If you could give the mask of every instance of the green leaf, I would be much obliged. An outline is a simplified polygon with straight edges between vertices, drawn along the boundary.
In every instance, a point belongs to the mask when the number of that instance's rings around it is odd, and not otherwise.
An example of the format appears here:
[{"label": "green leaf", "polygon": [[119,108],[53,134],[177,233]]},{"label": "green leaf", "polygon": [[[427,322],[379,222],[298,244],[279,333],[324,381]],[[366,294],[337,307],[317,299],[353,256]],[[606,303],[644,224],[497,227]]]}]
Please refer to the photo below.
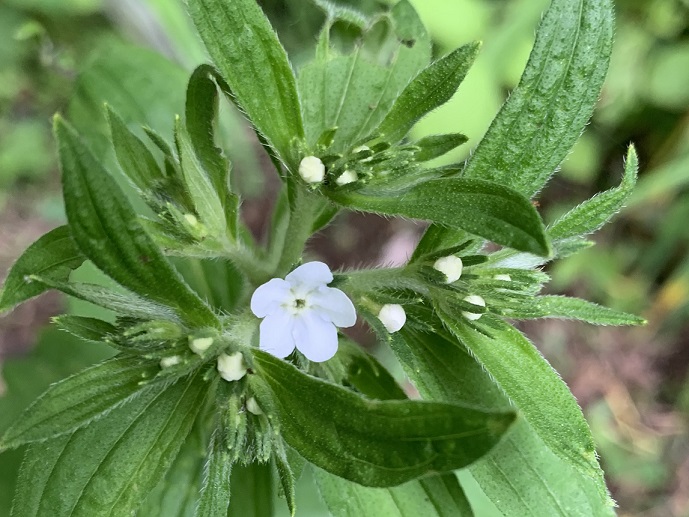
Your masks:
[{"label": "green leaf", "polygon": [[[291,517],[294,517],[296,513],[296,491],[295,487],[296,483],[296,478],[283,447],[281,448],[283,449],[273,456],[280,483],[281,490],[284,495]],[[301,468],[303,468],[303,458]]]},{"label": "green leaf", "polygon": [[[538,436],[529,422],[520,418],[511,431],[492,451],[469,467],[470,472],[480,484],[481,488],[506,517],[522,517],[526,515],[555,515],[563,517],[574,516],[608,516],[614,514],[593,479],[580,473],[569,463],[554,454]],[[439,321],[433,324],[441,329],[434,334],[411,331],[406,328],[394,335],[390,345],[422,396],[427,399],[473,404],[498,408],[509,407],[510,402],[482,366],[471,356],[469,351],[443,330]]]},{"label": "green leaf", "polygon": [[511,189],[482,180],[448,179],[441,178],[418,184],[405,191],[387,195],[368,194],[363,191],[334,191],[328,194],[337,202],[353,209],[390,215],[400,215],[415,219],[429,220],[439,224],[461,229],[505,246],[547,257],[550,251],[543,224],[533,205],[524,197]]},{"label": "green leaf", "polygon": [[273,517],[273,475],[272,466],[268,463],[263,464],[253,463],[248,465],[236,465],[233,469],[231,480],[231,491],[233,495],[227,517]]},{"label": "green leaf", "polygon": [[117,406],[125,402],[142,389],[144,384],[159,372],[158,364],[138,358],[126,357],[122,358],[116,357],[78,373],[53,385],[30,406],[6,432],[0,441],[0,450],[14,448],[31,442],[42,441],[76,430],[105,415]]},{"label": "green leaf", "polygon": [[421,162],[431,160],[440,157],[466,142],[468,137],[459,133],[450,133],[452,134],[434,135],[423,138],[414,144],[421,149],[415,155],[416,160]]},{"label": "green leaf", "polygon": [[391,488],[374,488],[361,486],[316,468],[313,473],[320,493],[333,517],[355,517],[373,515],[401,517],[457,517],[474,515],[468,502],[454,474],[429,477]]},{"label": "green leaf", "polygon": [[415,123],[434,109],[442,105],[452,97],[463,80],[477,55],[480,47],[480,43],[471,43],[455,50],[432,64],[421,72],[402,92],[396,100],[391,109],[375,132],[386,142],[394,143],[402,139],[409,131]]},{"label": "green leaf", "polygon": [[553,0],[538,29],[534,46],[520,82],[503,106],[468,162],[462,177],[490,180],[510,187],[530,198],[541,189],[566,156],[589,120],[599,96],[608,67],[613,38],[613,13],[611,0]]},{"label": "green leaf", "polygon": [[218,426],[210,442],[208,456],[205,471],[204,481],[200,499],[195,513],[195,517],[214,517],[227,515],[230,502],[230,478],[233,464],[227,444],[224,438],[225,430]]},{"label": "green leaf", "polygon": [[464,324],[458,319],[440,309],[439,314],[447,328],[451,331],[493,378],[495,382],[514,403],[529,424],[550,449],[585,475],[597,481],[601,495],[607,494],[607,488],[596,456],[593,438],[579,406],[568,388],[557,373],[534,346],[515,328],[499,319],[484,315],[484,319],[490,318],[489,337]]},{"label": "green leaf", "polygon": [[293,73],[286,54],[266,17],[254,0],[189,0],[188,9],[200,35],[222,76],[228,84],[240,109],[245,112],[255,127],[278,152],[294,171],[298,164],[292,140],[303,140],[304,132],[298,94]]},{"label": "green leaf", "polygon": [[[344,56],[333,55],[329,48],[329,34],[335,19],[351,20],[352,9],[329,5],[323,6],[330,15],[321,34],[320,48],[315,60],[302,67],[299,72],[298,85],[303,107],[307,144],[312,148],[323,134],[337,128],[329,152],[344,152],[363,137],[370,135],[389,111],[398,95],[419,71],[431,60],[431,42],[429,36],[414,9],[407,0],[397,2],[389,13],[390,35],[381,41],[372,20],[355,14],[363,33],[352,53]],[[390,59],[381,63],[381,53],[391,53]]]},{"label": "green leaf", "polygon": [[26,250],[15,263],[10,270],[0,293],[0,313],[6,311],[23,302],[44,292],[47,288],[43,285],[31,281],[26,277],[35,274],[58,281],[65,281],[69,278],[71,271],[79,267],[86,259],[75,243],[67,226],[61,226],[49,232],[41,237]]},{"label": "green leaf", "polygon": [[632,191],[636,183],[638,168],[638,158],[634,146],[629,146],[624,171],[624,175],[621,185],[598,194],[571,210],[547,228],[548,235],[554,240],[561,240],[584,236],[597,230],[602,226],[616,213],[620,210]]},{"label": "green leaf", "polygon": [[30,446],[21,469],[12,513],[13,517],[53,516],[58,515],[111,516],[128,515],[135,511],[148,494],[164,476],[179,451],[204,403],[208,388],[200,373],[193,377],[184,379],[171,386],[162,385],[147,391],[115,409],[107,416],[76,432]]},{"label": "green leaf", "polygon": [[100,342],[113,335],[117,332],[117,327],[108,322],[96,318],[84,317],[72,315],[63,315],[53,318],[53,322],[61,329],[75,336],[87,341]]},{"label": "green leaf", "polygon": [[645,325],[646,320],[638,316],[608,308],[582,299],[564,296],[539,296],[529,300],[523,305],[507,310],[503,315],[508,318],[515,319],[526,319],[549,318],[572,319],[579,320],[598,325]]},{"label": "green leaf", "polygon": [[76,133],[58,115],[55,119],[55,133],[58,139],[60,160],[63,176],[63,188],[67,215],[74,240],[85,255],[98,267],[120,284],[142,296],[173,308],[186,323],[192,326],[215,326],[219,324],[215,315],[184,282],[143,229],[127,200],[115,182],[80,140]]},{"label": "green leaf", "polygon": [[379,401],[368,399],[344,388],[307,375],[287,363],[257,349],[254,353],[254,362],[260,376],[252,376],[250,381],[262,407],[279,418],[280,432],[287,443],[309,461],[333,474],[366,486],[394,486],[432,472],[446,472],[467,465],[487,452],[507,430],[515,416],[509,412],[486,412],[473,408],[438,403],[403,400]]}]

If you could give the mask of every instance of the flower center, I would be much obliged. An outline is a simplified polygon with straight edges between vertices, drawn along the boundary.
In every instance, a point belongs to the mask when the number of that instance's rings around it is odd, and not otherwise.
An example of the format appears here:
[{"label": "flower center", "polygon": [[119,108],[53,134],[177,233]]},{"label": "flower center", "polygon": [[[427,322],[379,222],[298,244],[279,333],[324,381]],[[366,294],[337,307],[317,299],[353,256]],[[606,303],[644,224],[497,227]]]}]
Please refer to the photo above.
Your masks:
[{"label": "flower center", "polygon": [[301,309],[305,307],[306,305],[306,300],[304,299],[295,299],[294,302],[294,307],[297,309]]}]

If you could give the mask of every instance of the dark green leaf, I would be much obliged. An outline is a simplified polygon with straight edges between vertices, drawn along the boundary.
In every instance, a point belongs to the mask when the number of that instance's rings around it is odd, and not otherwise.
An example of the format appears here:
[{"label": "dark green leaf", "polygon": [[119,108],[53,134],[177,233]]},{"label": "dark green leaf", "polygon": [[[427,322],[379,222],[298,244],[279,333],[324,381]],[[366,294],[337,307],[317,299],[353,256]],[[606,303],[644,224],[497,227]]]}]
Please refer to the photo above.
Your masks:
[{"label": "dark green leaf", "polygon": [[76,133],[59,117],[55,117],[55,132],[58,139],[61,168],[63,173],[63,186],[66,210],[73,237],[80,249],[97,266],[120,284],[145,297],[173,308],[186,323],[193,326],[218,326],[218,320],[211,310],[191,291],[143,229],[127,200],[115,182],[83,144]]},{"label": "dark green leaf", "polygon": [[70,315],[63,315],[53,319],[59,328],[75,336],[87,341],[102,342],[108,337],[114,335],[118,329],[113,325],[105,321],[95,318],[85,317]]},{"label": "dark green leaf", "polygon": [[405,136],[416,122],[434,109],[448,101],[454,94],[466,75],[478,52],[480,45],[476,42],[459,48],[435,62],[421,72],[402,92],[383,121],[375,131],[384,141],[392,143],[399,141]]},{"label": "dark green leaf", "polygon": [[200,500],[195,513],[195,517],[214,517],[227,515],[230,502],[230,478],[233,464],[227,444],[224,438],[225,430],[218,427],[211,439],[205,471],[204,482]]},{"label": "dark green leaf", "polygon": [[21,469],[12,517],[54,516],[59,515],[110,516],[131,515],[164,476],[179,451],[204,403],[208,387],[199,374],[192,378],[184,379],[171,386],[159,385],[115,409],[107,416],[78,431],[38,444],[30,446]]},{"label": "dark green leaf", "polygon": [[189,0],[188,8],[199,33],[221,74],[229,86],[239,107],[244,111],[256,128],[278,152],[295,171],[298,164],[292,140],[304,138],[301,111],[294,76],[286,54],[266,17],[254,0]]},{"label": "dark green leaf", "polygon": [[280,482],[281,492],[284,495],[291,517],[294,517],[296,513],[296,490],[295,492],[296,479],[295,475],[288,460],[287,455],[281,450],[279,453],[274,455],[275,464]]},{"label": "dark green leaf", "polygon": [[584,236],[597,230],[602,226],[616,213],[620,210],[635,186],[638,169],[638,158],[634,147],[630,146],[628,152],[624,170],[624,175],[621,185],[601,193],[588,200],[571,210],[547,228],[548,235],[554,240],[561,240]]},{"label": "dark green leaf", "polygon": [[262,464],[254,463],[247,465],[236,465],[233,469],[231,479],[232,500],[227,517],[273,517],[273,475],[272,466],[268,463]]},{"label": "dark green leaf", "polygon": [[582,299],[563,296],[539,296],[530,300],[522,306],[518,306],[505,312],[504,316],[513,319],[528,319],[549,318],[572,319],[579,320],[598,325],[642,325],[647,322],[641,317],[608,308]]},{"label": "dark green leaf", "polygon": [[487,452],[507,430],[515,416],[509,412],[486,412],[473,408],[437,403],[405,400],[379,401],[368,399],[344,388],[307,375],[285,362],[259,350],[254,353],[254,362],[260,376],[253,376],[250,380],[262,407],[279,418],[280,431],[286,442],[310,462],[336,475],[366,486],[394,486],[432,472],[446,472],[467,465]]},{"label": "dark green leaf", "polygon": [[466,166],[463,177],[490,180],[508,186],[529,197],[537,193],[555,171],[572,147],[589,119],[596,103],[608,68],[613,36],[613,13],[611,0],[554,0],[541,21],[532,52],[520,82],[496,117]]},{"label": "dark green leaf", "polygon": [[416,160],[423,162],[437,158],[449,152],[467,141],[468,137],[459,133],[451,133],[453,134],[434,135],[423,138],[414,144],[421,149],[415,155]]},{"label": "dark green leaf", "polygon": [[434,179],[414,186],[405,191],[387,195],[366,194],[356,191],[335,191],[330,194],[337,202],[354,209],[390,215],[401,215],[410,218],[428,220],[451,227],[459,228],[502,245],[544,256],[549,255],[550,249],[542,222],[536,210],[526,198],[511,189],[485,181],[458,179]]},{"label": "dark green leaf", "polygon": [[0,450],[14,448],[27,443],[46,440],[76,430],[105,415],[117,406],[125,402],[142,389],[144,384],[157,374],[159,370],[158,364],[138,358],[122,358],[118,357],[87,369],[53,385],[30,406],[6,432],[0,441]]},{"label": "dark green leaf", "polygon": [[57,281],[65,281],[69,278],[71,271],[80,266],[86,259],[75,243],[67,226],[61,226],[51,231],[40,238],[25,251],[11,268],[0,293],[0,313],[10,309],[18,304],[42,293],[48,289],[45,285],[30,281],[27,277],[31,275],[39,275]]}]

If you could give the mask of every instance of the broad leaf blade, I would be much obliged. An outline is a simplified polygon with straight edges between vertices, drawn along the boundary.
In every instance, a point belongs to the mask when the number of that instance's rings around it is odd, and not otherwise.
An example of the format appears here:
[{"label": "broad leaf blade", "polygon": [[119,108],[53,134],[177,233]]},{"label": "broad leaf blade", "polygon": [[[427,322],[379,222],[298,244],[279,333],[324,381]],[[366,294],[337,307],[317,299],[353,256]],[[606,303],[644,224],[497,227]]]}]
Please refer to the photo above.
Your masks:
[{"label": "broad leaf blade", "polygon": [[[262,351],[255,351],[254,364],[261,376],[252,376],[252,386],[262,406],[278,416],[281,433],[286,442],[310,462],[334,474],[366,486],[394,486],[419,477],[430,472],[446,472],[471,463],[487,452],[506,431],[514,418],[514,414],[507,412],[488,412],[461,406],[404,400],[382,401],[370,400],[344,388],[307,375],[288,364]],[[283,389],[288,384],[291,390]]]},{"label": "broad leaf blade", "polygon": [[[272,494],[273,490],[273,477],[272,466],[268,463],[262,464],[254,463],[247,465],[236,465],[233,469],[231,480],[231,490],[233,495],[227,517],[273,517],[274,511]],[[265,496],[270,493],[270,497]]]},{"label": "broad leaf blade", "polygon": [[538,30],[535,44],[520,82],[503,106],[470,159],[464,171],[464,177],[491,180],[513,188],[529,198],[540,190],[569,152],[593,112],[607,71],[611,51],[613,31],[613,12],[610,0],[554,0],[542,20]]},{"label": "broad leaf blade", "polygon": [[127,200],[115,182],[85,146],[76,133],[59,117],[55,117],[55,132],[58,139],[60,159],[63,176],[63,188],[67,215],[74,240],[85,255],[97,266],[117,282],[140,295],[173,308],[186,323],[192,326],[218,326],[218,321],[215,315],[187,285],[143,229]]},{"label": "broad leaf blade", "polygon": [[10,309],[19,304],[46,291],[47,287],[28,279],[28,275],[39,275],[57,281],[67,281],[71,272],[82,264],[86,258],[76,245],[67,226],[61,226],[49,232],[40,238],[26,250],[12,267],[5,281],[0,294],[0,313]]},{"label": "broad leaf blade", "polygon": [[390,215],[400,215],[416,219],[429,220],[439,224],[464,230],[502,245],[544,256],[549,255],[550,249],[542,221],[532,204],[521,195],[506,187],[480,180],[450,179],[437,179],[416,185],[405,191],[387,195],[366,194],[360,191],[337,191],[330,194],[338,203],[354,209]]},{"label": "broad leaf blade", "polygon": [[293,139],[301,140],[305,137],[295,79],[286,54],[263,12],[254,0],[189,0],[188,9],[200,35],[220,72],[230,87],[237,103],[258,130],[290,166],[296,169],[297,159],[293,147]]}]

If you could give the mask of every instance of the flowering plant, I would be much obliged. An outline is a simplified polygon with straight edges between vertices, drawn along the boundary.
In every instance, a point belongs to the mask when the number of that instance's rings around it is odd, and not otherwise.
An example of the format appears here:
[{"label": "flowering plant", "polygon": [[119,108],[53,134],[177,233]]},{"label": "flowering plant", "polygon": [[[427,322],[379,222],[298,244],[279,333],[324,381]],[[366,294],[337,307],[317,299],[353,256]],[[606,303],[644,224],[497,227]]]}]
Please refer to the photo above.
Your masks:
[{"label": "flowering plant", "polygon": [[[189,79],[184,119],[176,118],[173,146],[149,127],[134,133],[113,109],[106,107],[112,145],[120,167],[149,208],[147,216],[137,214],[119,185],[67,121],[55,116],[68,224],[40,237],[13,266],[0,296],[2,311],[52,288],[112,311],[111,320],[72,315],[57,318],[58,326],[84,339],[108,343],[119,353],[48,388],[0,439],[0,450],[28,445],[12,515],[226,515],[244,495],[237,488],[248,479],[271,493],[275,476],[292,515],[296,513],[295,482],[308,466],[329,510],[336,515],[472,515],[463,485],[472,484],[504,515],[607,515],[614,512],[586,421],[569,389],[535,348],[508,320],[554,317],[577,319],[596,324],[641,324],[641,319],[578,299],[538,294],[548,278],[540,266],[593,244],[586,238],[620,209],[635,183],[638,158],[630,146],[621,185],[593,197],[546,227],[532,201],[563,160],[590,117],[606,72],[611,47],[613,15],[609,0],[554,0],[543,18],[523,77],[467,163],[436,167],[428,163],[467,141],[462,134],[441,134],[412,142],[408,133],[415,123],[455,94],[480,48],[469,43],[431,63],[431,39],[407,0],[370,15],[319,0],[326,16],[313,59],[296,72],[255,0],[188,0],[188,10],[215,64],[198,66]],[[423,220],[432,223],[404,267],[333,272],[324,262],[303,262],[306,241],[345,209]],[[255,243],[239,218],[240,198],[231,187],[229,162],[214,140],[220,92],[249,119],[283,183],[266,247]],[[390,349],[423,400],[411,400],[379,361],[337,331],[353,325],[359,316]],[[203,300],[174,264],[200,264],[210,258],[223,266],[223,301]],[[107,286],[79,283],[70,274],[88,260],[114,281]],[[188,492],[194,504],[184,509],[175,497]]]}]

